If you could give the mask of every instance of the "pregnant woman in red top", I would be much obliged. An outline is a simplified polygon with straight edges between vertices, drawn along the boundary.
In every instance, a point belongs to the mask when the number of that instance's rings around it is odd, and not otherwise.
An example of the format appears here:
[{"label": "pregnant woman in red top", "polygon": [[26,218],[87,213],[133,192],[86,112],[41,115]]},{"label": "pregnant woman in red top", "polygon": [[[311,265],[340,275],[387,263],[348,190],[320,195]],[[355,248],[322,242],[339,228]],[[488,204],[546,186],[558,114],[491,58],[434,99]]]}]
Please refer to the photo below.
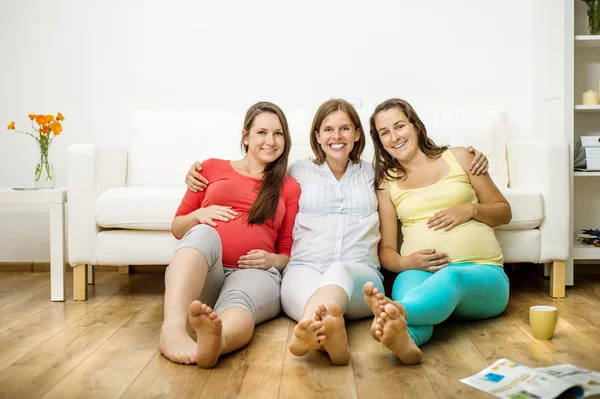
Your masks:
[{"label": "pregnant woman in red top", "polygon": [[[281,109],[272,103],[262,102],[252,106],[246,114],[241,142],[245,155],[243,159],[236,161],[209,159],[202,164],[203,173],[210,183],[204,191],[187,191],[178,209],[172,224],[172,233],[181,241],[167,270],[163,324],[158,349],[173,362],[187,364],[197,363],[201,367],[213,367],[221,354],[232,352],[246,345],[250,341],[255,325],[279,315],[281,272],[288,262],[292,243],[292,231],[298,208],[300,188],[297,182],[285,173],[291,144],[287,122]],[[186,329],[188,321],[196,332],[198,342],[193,342]]]}]

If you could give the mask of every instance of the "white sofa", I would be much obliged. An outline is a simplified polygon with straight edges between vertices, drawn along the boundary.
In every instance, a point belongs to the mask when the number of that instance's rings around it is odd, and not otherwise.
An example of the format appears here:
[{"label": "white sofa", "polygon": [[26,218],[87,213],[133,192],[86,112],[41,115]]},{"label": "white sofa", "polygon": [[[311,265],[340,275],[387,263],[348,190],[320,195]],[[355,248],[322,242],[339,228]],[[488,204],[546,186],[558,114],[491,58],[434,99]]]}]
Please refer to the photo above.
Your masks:
[{"label": "white sofa", "polygon": [[[68,150],[68,255],[70,264],[74,267],[74,298],[81,301],[87,298],[87,283],[93,283],[93,265],[167,265],[178,242],[170,233],[171,221],[185,191],[184,177],[193,161],[211,157],[234,159],[241,157],[239,145],[244,114],[134,111],[130,148],[101,144],[74,144]],[[511,204],[513,217],[510,224],[498,228],[496,232],[507,262],[553,263],[551,277],[551,295],[561,297],[565,292],[565,262],[569,248],[569,233],[568,146],[566,141],[550,142],[543,140],[507,140],[507,113],[495,108],[472,108],[468,109],[418,110],[432,138],[439,144],[472,145],[484,152],[490,159],[490,173]],[[290,162],[311,155],[308,133],[315,108],[286,111],[293,141]],[[373,107],[366,107],[358,111],[366,129],[367,145],[363,158],[371,161],[373,151],[368,129],[368,119]]]}]

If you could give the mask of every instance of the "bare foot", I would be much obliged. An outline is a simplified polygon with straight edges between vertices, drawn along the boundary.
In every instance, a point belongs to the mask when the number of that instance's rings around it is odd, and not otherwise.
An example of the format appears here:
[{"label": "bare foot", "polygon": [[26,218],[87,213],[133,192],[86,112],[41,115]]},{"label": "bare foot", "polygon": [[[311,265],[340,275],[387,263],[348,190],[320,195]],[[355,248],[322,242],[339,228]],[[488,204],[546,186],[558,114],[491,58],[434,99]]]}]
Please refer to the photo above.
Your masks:
[{"label": "bare foot", "polygon": [[173,362],[181,364],[196,364],[196,355],[197,345],[189,335],[186,329],[186,326],[169,326],[162,324],[158,348],[163,355]]},{"label": "bare foot", "polygon": [[350,359],[350,354],[348,341],[345,328],[345,322],[338,304],[331,301],[325,305],[321,305],[316,309],[315,316],[315,320],[322,320],[323,324],[323,330],[321,342],[325,350],[334,364],[339,365],[345,365],[349,363]]},{"label": "bare foot", "polygon": [[380,338],[376,334],[376,325],[377,319],[384,310],[384,306],[388,303],[393,301],[382,294],[379,289],[375,287],[373,282],[367,282],[363,287],[364,298],[365,302],[371,309],[374,315],[373,323],[370,330],[372,335],[375,340],[380,341]]},{"label": "bare foot", "polygon": [[196,363],[203,368],[212,368],[216,363],[220,354],[222,335],[222,322],[209,306],[196,300],[190,304],[189,311],[189,322],[196,332],[197,338],[197,350],[195,354]]},{"label": "bare foot", "polygon": [[[406,364],[416,364],[420,362],[422,358],[422,352],[415,344],[407,329],[407,324],[405,316],[406,312],[403,306],[399,302],[385,305],[384,310],[378,318],[376,328],[376,333],[380,338],[381,343],[387,348],[399,357],[402,362]],[[399,311],[400,306],[405,312]]]},{"label": "bare foot", "polygon": [[321,345],[319,341],[319,334],[322,329],[322,322],[316,322],[308,318],[300,320],[294,329],[294,334],[289,345],[289,349],[291,353],[297,356],[304,356],[311,350],[319,349]]}]

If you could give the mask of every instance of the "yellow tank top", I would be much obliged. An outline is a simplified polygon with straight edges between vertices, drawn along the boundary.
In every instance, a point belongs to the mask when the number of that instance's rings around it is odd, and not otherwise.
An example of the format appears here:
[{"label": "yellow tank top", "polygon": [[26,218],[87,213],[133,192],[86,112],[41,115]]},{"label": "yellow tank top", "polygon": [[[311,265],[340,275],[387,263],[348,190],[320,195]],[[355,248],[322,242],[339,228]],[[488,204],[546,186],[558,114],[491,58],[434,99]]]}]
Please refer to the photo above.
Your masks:
[{"label": "yellow tank top", "polygon": [[435,231],[427,227],[427,221],[435,212],[464,204],[478,204],[479,200],[465,172],[450,150],[446,150],[441,155],[450,167],[449,173],[441,180],[429,186],[421,188],[404,190],[399,188],[396,181],[390,181],[390,193],[398,218],[402,223],[403,242],[400,253],[404,257],[417,251],[432,248],[439,252],[448,253],[452,263],[463,263],[467,262],[503,266],[503,257],[500,246],[492,228],[486,224],[473,219],[445,233],[443,229]]}]

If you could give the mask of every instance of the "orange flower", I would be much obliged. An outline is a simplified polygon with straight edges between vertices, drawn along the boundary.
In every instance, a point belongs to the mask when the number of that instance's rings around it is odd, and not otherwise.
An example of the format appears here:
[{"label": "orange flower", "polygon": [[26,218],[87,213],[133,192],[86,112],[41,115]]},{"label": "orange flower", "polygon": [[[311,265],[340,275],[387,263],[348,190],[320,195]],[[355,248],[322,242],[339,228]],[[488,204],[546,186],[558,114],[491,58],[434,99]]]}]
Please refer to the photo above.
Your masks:
[{"label": "orange flower", "polygon": [[12,130],[15,129],[15,125],[14,121],[10,123],[7,127],[8,130]]},{"label": "orange flower", "polygon": [[63,115],[59,112],[58,111],[56,119],[60,121],[64,121],[64,119]]},{"label": "orange flower", "polygon": [[62,131],[62,125],[59,123],[61,122],[54,122],[50,124],[50,128],[54,135],[59,135]]},{"label": "orange flower", "polygon": [[43,134],[48,134],[50,130],[48,126],[44,124],[44,125],[40,127],[40,132]]},{"label": "orange flower", "polygon": [[35,120],[38,125],[40,125],[40,126],[45,124],[45,117],[42,115],[35,115]]},{"label": "orange flower", "polygon": [[35,120],[33,119],[37,116],[34,114],[30,114],[27,116],[31,119],[29,120]]}]

